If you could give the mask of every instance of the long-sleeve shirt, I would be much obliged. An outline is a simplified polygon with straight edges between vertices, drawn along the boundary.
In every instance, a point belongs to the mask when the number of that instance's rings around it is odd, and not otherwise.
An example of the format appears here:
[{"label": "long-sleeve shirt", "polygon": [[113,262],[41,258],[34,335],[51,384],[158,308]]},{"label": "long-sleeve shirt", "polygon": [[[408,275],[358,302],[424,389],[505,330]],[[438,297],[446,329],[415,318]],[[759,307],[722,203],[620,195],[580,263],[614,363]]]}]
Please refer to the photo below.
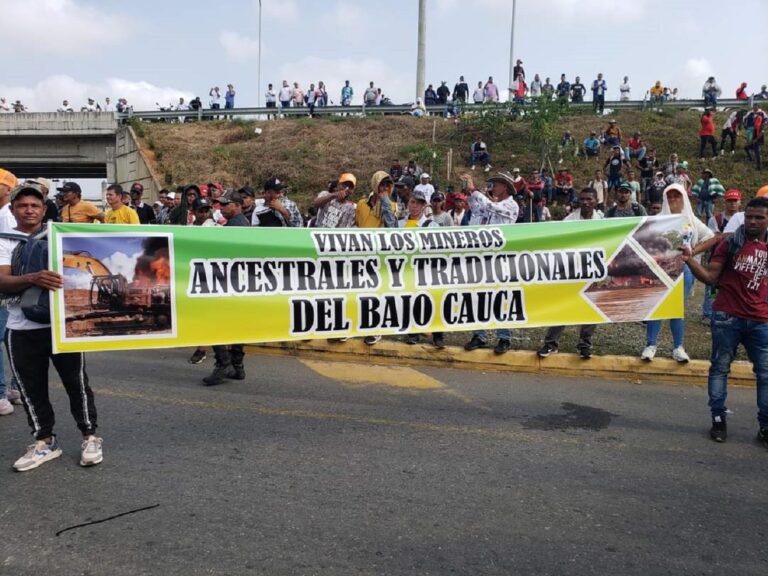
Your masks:
[{"label": "long-sleeve shirt", "polygon": [[474,190],[468,199],[469,207],[472,213],[471,225],[486,224],[492,225],[497,224],[511,224],[516,223],[519,211],[519,207],[516,201],[511,197],[501,201],[493,201],[480,191]]}]

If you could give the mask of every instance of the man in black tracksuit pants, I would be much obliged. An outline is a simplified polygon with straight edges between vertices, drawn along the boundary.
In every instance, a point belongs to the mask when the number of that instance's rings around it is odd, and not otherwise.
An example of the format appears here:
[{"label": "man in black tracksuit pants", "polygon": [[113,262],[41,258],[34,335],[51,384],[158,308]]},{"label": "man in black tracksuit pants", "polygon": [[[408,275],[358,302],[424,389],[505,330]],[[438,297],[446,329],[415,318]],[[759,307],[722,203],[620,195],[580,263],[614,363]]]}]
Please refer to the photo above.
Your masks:
[{"label": "man in black tracksuit pants", "polygon": [[[53,432],[55,417],[49,398],[48,381],[49,358],[58,372],[70,401],[70,410],[84,438],[81,448],[80,465],[91,466],[102,462],[102,439],[95,436],[97,417],[92,390],[89,386],[83,353],[70,353],[52,354],[50,325],[32,321],[25,316],[20,303],[11,301],[8,305],[8,317],[6,343],[12,370],[17,379],[21,396],[36,442],[27,448],[27,452],[13,464],[17,472],[30,470],[61,455],[61,449]],[[22,274],[19,269],[19,258],[13,258],[16,245],[22,244],[17,240],[2,237],[0,241],[0,292],[7,294],[18,294],[33,286],[53,291],[63,287],[63,277],[55,272],[43,270]],[[38,186],[27,184],[14,190],[11,197],[11,210],[17,222],[16,232],[21,236],[33,235],[40,230],[45,211],[45,198]]]}]

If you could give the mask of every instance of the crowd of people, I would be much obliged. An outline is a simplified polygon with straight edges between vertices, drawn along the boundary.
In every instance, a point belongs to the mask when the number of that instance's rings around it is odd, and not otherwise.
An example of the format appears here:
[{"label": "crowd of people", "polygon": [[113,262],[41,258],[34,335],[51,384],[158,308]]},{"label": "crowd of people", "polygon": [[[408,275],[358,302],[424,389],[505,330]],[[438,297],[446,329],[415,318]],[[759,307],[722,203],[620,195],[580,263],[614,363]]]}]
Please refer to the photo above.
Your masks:
[{"label": "crowd of people", "polygon": [[[510,101],[525,103],[528,99],[543,97],[563,103],[584,103],[587,94],[591,94],[594,111],[602,114],[609,89],[608,82],[599,72],[589,85],[585,85],[578,74],[571,83],[563,73],[555,85],[548,76],[542,81],[538,73],[531,79],[527,78],[522,60],[518,59],[514,68],[512,86],[505,88]],[[336,104],[346,107],[352,105],[356,91],[348,79],[338,92],[332,93],[323,81],[311,82],[303,87],[301,82],[283,80],[279,86],[269,83],[263,95],[266,108],[304,108],[311,117],[316,109]],[[411,113],[416,116],[425,115],[427,106],[452,104],[455,108],[469,104],[490,104],[499,102],[505,90],[490,75],[486,81],[478,81],[475,87],[470,87],[462,74],[451,91],[446,80],[436,88],[431,82],[412,105]],[[213,110],[235,108],[235,88],[230,82],[224,92],[217,85],[209,88],[207,108]],[[656,105],[679,99],[678,89],[665,86],[660,80],[643,93],[642,99]],[[91,97],[78,110],[84,112],[124,112],[132,109],[125,98],[119,98],[114,105],[108,96],[102,104]],[[392,105],[392,101],[373,80],[362,92],[362,103],[366,106]],[[202,99],[198,95],[187,102],[182,96],[175,102],[165,104],[155,103],[159,109],[165,111],[196,111],[207,107]],[[715,107],[723,92],[714,77],[709,77],[702,87],[701,96],[706,107]],[[758,91],[750,94],[747,82],[741,82],[734,92],[734,98],[743,101],[768,100],[768,85],[763,84]],[[618,100],[624,102],[632,100],[633,87],[627,75],[617,85]],[[28,112],[27,108],[19,99],[8,103],[3,96],[0,100],[0,112]],[[63,100],[56,112],[64,113],[77,111],[67,100]]]}]

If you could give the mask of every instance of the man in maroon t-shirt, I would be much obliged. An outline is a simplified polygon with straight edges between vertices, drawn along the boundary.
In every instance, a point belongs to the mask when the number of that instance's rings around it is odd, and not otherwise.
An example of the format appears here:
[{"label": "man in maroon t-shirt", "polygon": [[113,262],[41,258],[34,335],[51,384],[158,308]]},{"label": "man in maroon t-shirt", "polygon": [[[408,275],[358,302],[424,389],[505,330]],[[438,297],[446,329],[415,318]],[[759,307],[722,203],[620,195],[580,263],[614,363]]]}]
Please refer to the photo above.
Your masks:
[{"label": "man in maroon t-shirt", "polygon": [[759,432],[758,440],[768,449],[768,198],[757,197],[751,200],[746,207],[743,226],[717,246],[707,268],[694,260],[689,248],[683,248],[683,258],[696,278],[709,285],[717,285],[718,292],[713,304],[713,312],[711,320],[712,352],[708,381],[709,404],[712,415],[711,439],[719,443],[727,439],[726,416],[727,377],[738,346],[743,343],[756,377]]}]

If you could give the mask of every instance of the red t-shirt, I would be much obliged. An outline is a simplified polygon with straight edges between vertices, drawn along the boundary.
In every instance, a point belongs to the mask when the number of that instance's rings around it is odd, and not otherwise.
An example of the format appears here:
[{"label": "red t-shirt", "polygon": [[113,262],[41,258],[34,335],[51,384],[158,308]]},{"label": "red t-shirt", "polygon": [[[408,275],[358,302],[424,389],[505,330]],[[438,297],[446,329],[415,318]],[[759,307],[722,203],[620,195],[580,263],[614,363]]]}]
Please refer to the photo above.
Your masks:
[{"label": "red t-shirt", "polygon": [[[733,258],[731,265],[723,271],[718,284],[719,291],[713,305],[713,310],[720,311],[742,318],[762,322],[768,322],[768,243],[756,240],[747,240],[741,249]],[[728,240],[721,242],[716,248],[710,262],[726,263],[728,250]]]},{"label": "red t-shirt", "polygon": [[700,122],[701,127],[699,133],[700,136],[713,136],[715,132],[714,121],[714,117],[711,115],[702,115]]}]

